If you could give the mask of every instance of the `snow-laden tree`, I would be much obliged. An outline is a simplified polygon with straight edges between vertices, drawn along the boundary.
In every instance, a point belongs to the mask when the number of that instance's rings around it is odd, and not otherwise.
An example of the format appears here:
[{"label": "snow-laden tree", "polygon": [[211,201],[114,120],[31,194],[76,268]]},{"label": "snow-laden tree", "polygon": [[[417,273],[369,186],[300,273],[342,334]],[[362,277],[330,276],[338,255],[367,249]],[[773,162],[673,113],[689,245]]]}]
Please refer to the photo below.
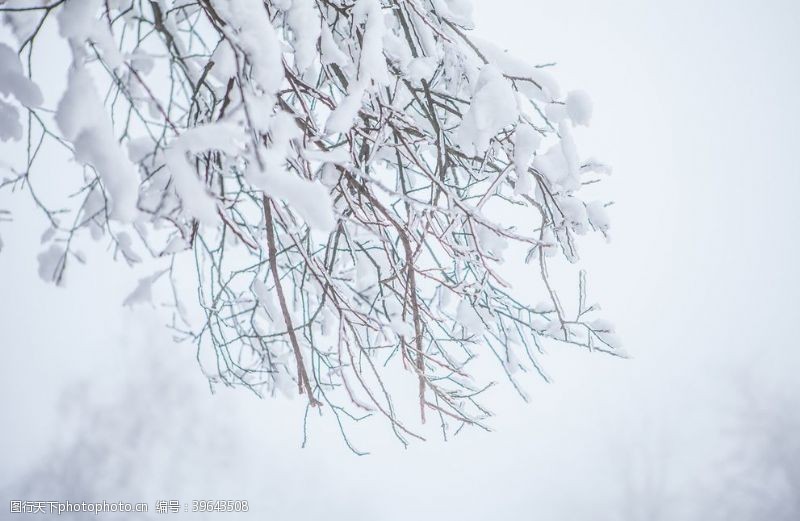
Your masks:
[{"label": "snow-laden tree", "polygon": [[[398,414],[394,392],[418,396],[418,414],[439,417],[444,433],[467,424],[482,425],[489,413],[477,398],[490,384],[488,375],[471,371],[476,355],[495,356],[515,388],[518,370],[544,373],[538,358],[548,342],[562,342],[621,356],[611,325],[587,301],[582,270],[575,306],[563,305],[547,267],[559,257],[576,262],[578,235],[608,232],[607,202],[583,195],[609,171],[603,164],[578,156],[572,128],[589,123],[593,106],[584,92],[562,93],[545,65],[530,65],[469,33],[473,27],[470,0],[16,0],[0,2],[4,22],[17,41],[0,44],[0,139],[21,141],[22,165],[10,165],[2,189],[29,193],[50,221],[38,267],[41,277],[62,285],[74,260],[85,260],[76,245],[87,237],[107,242],[129,264],[151,256],[160,267],[139,283],[125,304],[154,301],[172,308],[171,327],[197,345],[202,368],[212,382],[244,386],[260,394],[303,393],[310,406],[330,410],[339,421],[375,414],[387,418],[400,440],[418,436]],[[40,196],[37,187],[57,183],[52,172],[37,167],[50,142],[64,147],[83,169],[79,187],[57,202]],[[36,84],[44,69],[53,69],[52,45],[68,45],[70,60],[64,93],[48,106]],[[527,285],[512,287],[507,278],[523,262]]]}]

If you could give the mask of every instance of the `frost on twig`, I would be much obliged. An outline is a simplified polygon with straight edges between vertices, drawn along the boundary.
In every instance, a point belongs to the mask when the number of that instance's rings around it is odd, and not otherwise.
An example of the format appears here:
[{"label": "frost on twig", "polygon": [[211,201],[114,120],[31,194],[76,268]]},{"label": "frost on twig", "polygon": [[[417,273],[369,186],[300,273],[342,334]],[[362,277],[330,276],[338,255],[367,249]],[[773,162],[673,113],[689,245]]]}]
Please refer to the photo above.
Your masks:
[{"label": "frost on twig", "polygon": [[[385,418],[402,441],[418,436],[392,398],[399,393],[413,394],[421,420],[437,417],[445,435],[466,425],[485,426],[489,411],[478,399],[492,381],[471,362],[481,355],[498,358],[503,372],[524,397],[518,372],[533,371],[548,379],[539,361],[546,342],[562,342],[621,356],[612,325],[594,315],[598,307],[586,303],[585,277],[581,275],[577,310],[561,299],[547,267],[559,257],[577,261],[577,236],[610,231],[605,203],[582,195],[609,170],[595,160],[580,160],[572,127],[590,124],[592,104],[585,92],[562,93],[546,67],[533,66],[470,34],[473,24],[469,2],[461,0],[156,0],[6,1],[0,11],[17,40],[17,50],[0,43],[0,140],[19,140],[27,131],[27,163],[0,184],[3,189],[27,190],[51,222],[38,268],[43,278],[60,283],[74,256],[74,241],[87,237],[109,240],[114,252],[131,264],[152,256],[162,266],[141,281],[125,304],[152,302],[173,309],[172,328],[197,345],[202,368],[212,382],[246,387],[260,395],[301,393],[309,404],[332,412],[340,423],[373,415]],[[82,188],[55,209],[36,195],[36,156],[45,139],[64,147],[83,168]],[[63,38],[71,52],[66,90],[54,106],[42,102],[34,68],[44,38]],[[511,285],[505,259],[526,260],[526,288]]]}]

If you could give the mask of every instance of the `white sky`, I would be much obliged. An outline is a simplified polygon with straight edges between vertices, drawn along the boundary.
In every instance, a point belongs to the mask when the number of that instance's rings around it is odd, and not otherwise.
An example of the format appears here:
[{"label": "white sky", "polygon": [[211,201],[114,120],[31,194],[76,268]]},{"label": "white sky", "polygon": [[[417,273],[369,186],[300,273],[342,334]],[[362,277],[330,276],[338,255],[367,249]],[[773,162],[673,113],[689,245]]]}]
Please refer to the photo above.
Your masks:
[{"label": "white sky", "polygon": [[[199,415],[230,416],[238,436],[232,467],[213,466],[214,478],[202,491],[218,496],[239,492],[276,519],[617,519],[628,467],[649,462],[663,472],[671,495],[667,519],[680,519],[687,496],[714,481],[721,437],[738,412],[742,388],[800,393],[793,371],[800,361],[795,330],[800,321],[797,233],[800,171],[796,157],[800,138],[800,3],[789,1],[578,1],[475,0],[478,32],[533,63],[559,62],[555,75],[566,90],[581,88],[591,93],[595,106],[593,125],[577,135],[579,150],[613,164],[614,174],[601,191],[617,203],[611,208],[613,243],[586,240],[582,265],[589,269],[591,296],[601,301],[634,358],[626,362],[571,350],[553,350],[544,362],[557,381],[549,387],[531,379],[528,386],[534,403],[526,405],[512,397],[494,404],[496,433],[469,432],[446,444],[436,441],[406,449],[383,434],[383,425],[351,431],[371,456],[357,459],[344,448],[330,422],[311,422],[309,448],[300,449],[302,402],[263,402],[228,396],[206,400]],[[0,366],[0,393],[4,427],[0,452],[0,484],[10,484],[59,437],[53,409],[66,383],[91,375],[110,390],[142,348],[191,365],[191,352],[178,357],[165,332],[142,333],[156,321],[148,311],[131,312],[117,307],[137,279],[123,266],[104,261],[102,251],[90,251],[93,261],[72,271],[67,291],[45,286],[36,276],[37,241],[45,226],[24,201],[12,201],[4,191],[0,207],[16,210],[16,223],[0,225],[5,248],[0,255],[0,338],[5,361]],[[211,472],[205,460],[183,463],[200,474]],[[242,473],[251,477],[241,490],[234,487]],[[206,397],[199,381],[197,396]]]}]

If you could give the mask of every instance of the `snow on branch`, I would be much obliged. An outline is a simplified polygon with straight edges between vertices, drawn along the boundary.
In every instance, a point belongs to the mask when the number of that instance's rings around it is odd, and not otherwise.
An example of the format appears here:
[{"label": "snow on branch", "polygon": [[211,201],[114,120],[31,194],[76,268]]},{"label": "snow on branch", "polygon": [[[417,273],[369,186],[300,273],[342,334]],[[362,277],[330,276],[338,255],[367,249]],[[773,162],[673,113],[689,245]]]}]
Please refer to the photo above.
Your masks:
[{"label": "snow on branch", "polygon": [[[572,127],[590,124],[592,104],[585,92],[562,93],[546,66],[533,66],[470,34],[474,24],[469,0],[10,0],[0,6],[3,21],[14,34],[17,48],[0,43],[0,140],[21,140],[27,131],[28,161],[0,183],[0,189],[26,189],[51,223],[38,269],[44,279],[62,284],[82,237],[109,241],[117,255],[132,264],[151,256],[159,266],[143,279],[125,303],[165,305],[172,310],[171,328],[197,345],[202,368],[212,382],[247,387],[260,395],[301,393],[309,405],[329,411],[342,423],[373,415],[385,418],[401,441],[420,436],[392,396],[413,395],[422,421],[435,416],[447,435],[466,425],[485,427],[489,411],[479,400],[492,381],[473,359],[498,359],[504,374],[520,394],[519,371],[532,371],[548,379],[539,361],[547,342],[566,343],[624,356],[611,326],[586,301],[585,276],[581,273],[578,306],[565,306],[547,269],[559,257],[577,261],[577,237],[591,232],[608,233],[607,201],[585,199],[583,194],[609,171],[602,163],[579,158]],[[55,207],[37,195],[35,182],[58,183],[36,165],[45,140],[65,149],[83,169],[81,188]],[[71,59],[65,91],[56,104],[45,103],[37,84],[36,59],[59,41],[66,42]],[[511,284],[505,259],[525,260],[527,285]]]}]

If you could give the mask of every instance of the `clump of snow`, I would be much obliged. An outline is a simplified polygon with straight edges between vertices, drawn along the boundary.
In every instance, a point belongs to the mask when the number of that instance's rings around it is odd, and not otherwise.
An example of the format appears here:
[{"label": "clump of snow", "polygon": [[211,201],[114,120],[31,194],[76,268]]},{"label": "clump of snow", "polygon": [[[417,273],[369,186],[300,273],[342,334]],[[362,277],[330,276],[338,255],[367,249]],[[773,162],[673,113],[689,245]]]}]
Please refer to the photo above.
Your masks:
[{"label": "clump of snow", "polygon": [[128,263],[137,263],[142,261],[141,257],[137,254],[133,248],[133,242],[130,235],[127,232],[124,231],[117,233],[117,247]]},{"label": "clump of snow", "polygon": [[407,75],[414,85],[418,85],[422,80],[431,78],[436,70],[438,63],[434,57],[419,57],[411,59],[408,63],[406,70]]},{"label": "clump of snow", "polygon": [[335,64],[340,66],[344,66],[350,62],[350,58],[340,48],[335,41],[330,29],[327,24],[323,24],[321,29],[320,40],[320,60],[322,64],[327,65]]},{"label": "clump of snow", "polygon": [[568,172],[566,160],[560,143],[556,143],[549,148],[545,153],[537,155],[532,163],[532,167],[538,172],[546,178],[551,185],[557,185],[567,176]]},{"label": "clump of snow", "polygon": [[317,43],[321,34],[319,13],[314,0],[292,0],[291,5],[287,13],[287,22],[293,34],[293,40],[295,64],[299,71],[303,72],[310,67],[317,55]]},{"label": "clump of snow", "polygon": [[83,67],[75,66],[70,70],[67,89],[58,105],[55,118],[59,128],[65,138],[73,143],[76,160],[94,167],[111,199],[111,217],[123,222],[130,222],[136,217],[137,209],[139,178],[137,170],[124,153],[116,140],[108,117],[105,113],[99,95],[89,74]]},{"label": "clump of snow", "polygon": [[558,206],[562,213],[564,219],[573,231],[579,235],[583,235],[589,231],[589,222],[585,205],[582,201],[572,196],[558,197]]},{"label": "clump of snow", "polygon": [[20,123],[18,110],[12,105],[0,100],[0,141],[19,140],[22,138],[23,129]]},{"label": "clump of snow", "polygon": [[432,4],[439,15],[446,19],[451,21],[456,24],[469,29],[474,27],[473,16],[473,5],[472,0],[432,0]]},{"label": "clump of snow", "polygon": [[56,282],[61,271],[62,271],[66,253],[63,247],[55,243],[51,243],[48,249],[37,255],[38,269],[39,277],[46,282]]},{"label": "clump of snow", "polygon": [[342,165],[347,165],[351,163],[351,158],[347,150],[343,147],[339,147],[334,149],[325,151],[319,150],[305,149],[302,153],[305,158],[310,161],[317,161],[326,163],[330,163]]},{"label": "clump of snow", "polygon": [[217,47],[211,57],[213,64],[210,72],[213,77],[222,82],[226,82],[237,73],[237,68],[235,55],[234,51],[227,40],[222,40]]},{"label": "clump of snow", "polygon": [[360,82],[352,85],[349,93],[329,116],[325,125],[325,129],[328,134],[343,133],[348,132],[352,127],[362,105],[362,101],[365,91],[365,85]]},{"label": "clump of snow", "polygon": [[456,315],[456,320],[470,335],[480,335],[486,331],[486,326],[468,298],[463,298],[458,305]]},{"label": "clump of snow", "polygon": [[205,224],[214,225],[218,220],[217,211],[217,204],[213,196],[188,162],[188,156],[212,150],[217,150],[226,154],[232,155],[237,153],[243,149],[244,131],[238,124],[230,122],[218,122],[195,127],[186,131],[170,144],[164,155],[168,167],[173,177],[175,189],[185,208],[191,215]]},{"label": "clump of snow", "polygon": [[108,26],[96,18],[102,4],[102,0],[66,1],[57,14],[60,35],[69,40],[73,48],[73,54],[81,55],[80,46],[87,40],[94,42],[101,51],[108,66],[113,69],[122,64],[122,57],[117,48]]},{"label": "clump of snow", "polygon": [[268,94],[274,94],[279,89],[284,77],[281,46],[277,33],[268,16],[262,0],[229,0],[225,2],[216,2],[215,7],[231,24],[235,33],[232,37],[238,45],[247,55],[251,65],[253,78],[262,89]]},{"label": "clump of snow", "polygon": [[477,225],[477,239],[481,250],[492,255],[498,260],[502,260],[504,251],[508,248],[508,243],[504,238],[491,229],[483,225]]},{"label": "clump of snow", "polygon": [[337,221],[333,211],[333,207],[330,195],[325,187],[319,183],[294,176],[285,171],[281,172],[264,173],[264,184],[262,188],[264,192],[274,197],[285,200],[290,206],[298,212],[311,227],[326,233],[332,232],[335,228]]},{"label": "clump of snow", "polygon": [[[30,108],[38,107],[42,102],[42,95],[38,86],[25,75],[22,65],[18,56],[8,45],[0,42],[0,94],[7,96],[12,96],[23,105]],[[19,120],[19,111],[12,104],[0,99],[0,141],[17,140],[21,139],[23,130]]]},{"label": "clump of snow", "polygon": [[[37,10],[31,10],[27,11],[9,11],[2,14],[2,21],[5,26],[10,28],[18,43],[22,43],[32,36],[41,22],[41,16]],[[49,0],[33,0],[25,2],[26,6],[33,7],[40,7],[47,4]],[[8,1],[4,4],[11,6]]]},{"label": "clump of snow", "polygon": [[389,324],[390,328],[400,337],[406,340],[414,338],[415,334],[415,330],[413,326],[407,322],[404,321],[398,317],[393,317]]},{"label": "clump of snow", "polygon": [[154,57],[146,53],[140,49],[138,49],[127,56],[127,58],[131,68],[144,75],[150,74],[155,66]]},{"label": "clump of snow", "polygon": [[594,158],[590,158],[582,165],[581,169],[583,173],[588,173],[593,172],[602,175],[610,175],[614,172],[611,166],[600,161]]},{"label": "clump of snow", "polygon": [[60,35],[65,38],[76,39],[85,38],[92,33],[95,20],[95,15],[100,8],[101,0],[83,0],[78,2],[72,1],[66,2],[58,12],[57,17]]},{"label": "clump of snow", "polygon": [[575,125],[589,126],[593,110],[593,105],[590,97],[585,91],[579,90],[568,92],[566,100],[566,113]]},{"label": "clump of snow", "polygon": [[492,138],[505,127],[517,121],[518,111],[515,93],[511,85],[503,76],[497,68],[491,65],[486,65],[481,69],[469,108],[464,116],[456,137],[456,143],[467,152],[473,154],[481,154],[487,149]]},{"label": "clump of snow", "polygon": [[148,303],[152,304],[152,285],[166,272],[161,271],[149,276],[141,278],[138,282],[136,288],[123,300],[123,306],[131,307],[138,304]]},{"label": "clump of snow", "polygon": [[40,106],[43,100],[41,92],[39,88],[35,83],[25,76],[22,65],[18,56],[8,45],[0,42],[0,93],[7,96],[12,95],[23,105],[30,108],[34,108]]},{"label": "clump of snow", "polygon": [[333,231],[337,221],[334,213],[332,200],[326,187],[318,182],[303,178],[288,171],[286,167],[286,159],[291,147],[291,141],[300,137],[301,133],[292,116],[284,112],[278,112],[272,119],[270,126],[272,146],[260,155],[262,164],[254,161],[247,166],[245,176],[249,183],[269,196],[286,201],[292,209],[296,210],[311,227],[327,233]]},{"label": "clump of snow", "polygon": [[151,138],[144,137],[128,139],[127,146],[128,156],[131,161],[135,163],[138,163],[143,160],[149,155],[153,153],[153,143]]},{"label": "clump of snow", "polygon": [[383,40],[386,28],[380,0],[358,0],[353,8],[352,13],[356,24],[364,23],[364,27],[359,64],[358,78],[362,81],[371,79],[378,84],[385,84],[389,82],[389,75],[384,56]]},{"label": "clump of snow", "polygon": [[528,194],[531,189],[531,177],[528,171],[528,167],[534,154],[541,142],[541,135],[529,125],[525,124],[519,124],[516,129],[514,136],[514,156],[513,154],[514,167],[517,174],[517,182],[515,186],[515,195]]},{"label": "clump of snow", "polygon": [[252,289],[259,303],[263,308],[268,316],[270,322],[275,323],[280,319],[280,315],[273,298],[265,283],[257,278],[253,282]]},{"label": "clump of snow", "polygon": [[535,67],[524,61],[518,59],[505,50],[490,42],[477,37],[471,37],[473,42],[488,61],[504,74],[519,79],[514,81],[520,92],[537,101],[550,102],[560,97],[561,89],[551,74],[543,68]]},{"label": "clump of snow", "polygon": [[543,334],[553,338],[558,338],[563,336],[564,327],[561,321],[556,317],[548,323],[546,328],[544,329]]},{"label": "clump of snow", "polygon": [[610,227],[610,219],[604,203],[601,201],[592,201],[586,205],[586,210],[589,221],[593,227],[605,234],[607,233]]},{"label": "clump of snow", "polygon": [[564,120],[568,118],[565,104],[561,102],[555,102],[548,104],[545,108],[545,112],[546,116],[550,123],[556,125],[560,125]]},{"label": "clump of snow", "polygon": [[566,189],[573,190],[577,189],[579,185],[580,163],[577,148],[572,133],[572,127],[567,123],[562,121],[559,127],[559,134],[561,138],[560,142],[565,162],[567,177],[560,182]]}]

